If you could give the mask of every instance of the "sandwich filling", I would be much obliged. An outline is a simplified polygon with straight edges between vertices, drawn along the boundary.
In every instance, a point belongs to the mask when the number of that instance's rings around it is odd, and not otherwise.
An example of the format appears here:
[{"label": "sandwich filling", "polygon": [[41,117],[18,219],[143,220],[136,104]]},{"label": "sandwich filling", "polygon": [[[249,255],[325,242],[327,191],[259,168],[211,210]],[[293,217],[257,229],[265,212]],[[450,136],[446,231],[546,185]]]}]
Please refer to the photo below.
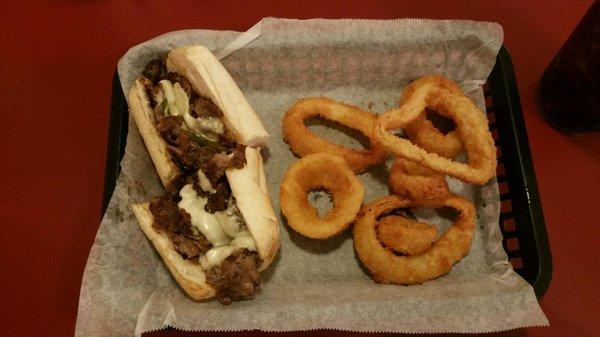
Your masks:
[{"label": "sandwich filling", "polygon": [[237,143],[222,122],[222,112],[211,100],[197,93],[184,76],[167,70],[165,57],[148,62],[140,78],[150,101],[154,124],[165,142],[173,160],[182,172],[167,188],[166,194],[150,202],[150,210],[155,218],[154,227],[168,235],[176,251],[186,260],[199,264],[206,274],[208,283],[215,288],[219,302],[228,304],[235,300],[252,299],[260,282],[259,266],[261,262],[253,237],[249,233],[244,220],[237,207],[225,174],[228,168],[241,168],[246,165],[245,146]]}]

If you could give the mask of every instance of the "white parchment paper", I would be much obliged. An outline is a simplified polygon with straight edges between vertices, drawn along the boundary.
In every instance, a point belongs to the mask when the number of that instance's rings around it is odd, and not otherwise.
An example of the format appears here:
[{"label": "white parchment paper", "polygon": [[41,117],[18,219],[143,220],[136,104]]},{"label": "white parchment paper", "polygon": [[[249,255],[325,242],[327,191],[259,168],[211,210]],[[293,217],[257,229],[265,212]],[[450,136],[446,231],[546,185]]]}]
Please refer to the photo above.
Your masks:
[{"label": "white parchment paper", "polygon": [[[326,328],[360,331],[417,332],[485,332],[549,324],[536,300],[532,287],[512,270],[502,246],[498,220],[500,208],[498,188],[495,180],[482,187],[473,187],[449,178],[451,189],[473,201],[477,207],[478,226],[470,253],[444,277],[419,285],[407,287],[374,283],[355,256],[349,231],[328,241],[319,242],[299,236],[281,221],[282,245],[277,258],[263,276],[262,290],[255,300],[223,306],[215,301],[194,302],[184,294],[140,229],[129,207],[130,203],[145,201],[164,192],[134,122],[130,119],[126,151],[115,191],[102,221],[88,259],[82,283],[75,336],[98,336],[135,335],[169,326],[187,330],[247,330],[284,331]],[[272,137],[266,159],[269,189],[278,214],[278,190],[285,170],[296,159],[281,138],[281,116],[294,102],[302,97],[323,95],[379,113],[396,106],[402,90],[409,81],[425,74],[440,74],[459,82],[468,95],[484,110],[482,87],[492,68],[503,37],[502,29],[498,24],[466,21],[403,20],[383,21],[357,20],[286,20],[269,18],[262,21],[245,34],[228,31],[188,30],[166,34],[130,49],[119,62],[119,73],[125,93],[149,60],[177,46],[195,43],[206,45],[219,56],[265,124]],[[367,188],[365,203],[388,194],[387,173],[389,162],[359,176]],[[318,122],[310,126],[316,132],[351,146],[360,146],[357,140]],[[445,229],[448,225],[431,210],[419,210],[417,216]]]}]

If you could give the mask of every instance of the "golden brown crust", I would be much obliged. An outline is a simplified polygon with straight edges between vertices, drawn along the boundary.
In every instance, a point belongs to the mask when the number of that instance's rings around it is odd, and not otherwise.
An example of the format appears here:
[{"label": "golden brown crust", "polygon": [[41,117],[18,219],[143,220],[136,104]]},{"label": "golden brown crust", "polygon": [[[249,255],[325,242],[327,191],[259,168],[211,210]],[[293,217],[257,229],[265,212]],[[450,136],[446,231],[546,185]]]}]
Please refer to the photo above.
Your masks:
[{"label": "golden brown crust", "polygon": [[[302,235],[316,239],[327,239],[344,231],[354,220],[359,211],[364,195],[364,187],[345,160],[341,157],[326,153],[318,153],[305,156],[288,168],[280,187],[280,202],[282,213],[286,217],[288,225]],[[323,188],[331,195],[333,207],[326,215],[320,218],[315,208],[310,204],[307,194],[312,190]]]},{"label": "golden brown crust", "polygon": [[[410,99],[398,109],[391,110],[381,115],[377,120],[374,132],[375,139],[389,151],[398,156],[425,166],[439,173],[447,174],[465,182],[482,185],[494,177],[497,163],[495,146],[485,116],[472,101],[463,95],[451,92],[434,84],[426,84],[415,90]],[[435,153],[431,153],[415,145],[409,140],[397,137],[387,131],[405,127],[422,114],[427,106],[446,113],[456,124],[456,129],[464,143],[468,160],[466,164],[448,159]]]},{"label": "golden brown crust", "polygon": [[[446,134],[441,133],[426,116],[422,114],[411,123],[404,128],[404,130],[411,141],[422,148],[429,152],[436,153],[441,156],[446,158],[453,159],[464,150],[464,145],[457,132],[454,130]],[[412,82],[403,92],[400,101],[400,106],[409,100],[416,88],[426,83],[433,83],[452,92],[459,93],[463,93],[458,85],[450,80],[440,76],[424,76]]]},{"label": "golden brown crust", "polygon": [[430,249],[437,236],[437,230],[435,226],[410,219],[401,216],[391,215],[381,219],[377,225],[377,232],[379,240],[385,247],[404,254],[414,255],[422,253]]},{"label": "golden brown crust", "polygon": [[389,177],[389,184],[394,194],[413,200],[419,200],[441,198],[445,197],[449,192],[449,188],[444,176],[414,162],[411,162],[401,158],[397,158],[394,162],[390,170]]},{"label": "golden brown crust", "polygon": [[[409,284],[418,284],[443,275],[449,272],[454,264],[466,255],[470,248],[475,228],[475,208],[468,200],[456,195],[452,195],[440,200],[414,202],[394,196],[388,196],[374,201],[363,207],[354,226],[354,244],[358,257],[372,273],[375,280],[382,283]],[[377,236],[376,227],[378,218],[388,212],[398,208],[404,208],[413,206],[434,207],[448,206],[457,210],[460,214],[452,226],[434,243],[429,250],[417,255],[397,256],[389,249],[382,246]]]},{"label": "golden brown crust", "polygon": [[[283,137],[295,154],[301,157],[313,153],[325,152],[341,156],[345,159],[355,172],[360,173],[369,167],[383,162],[387,156],[386,151],[377,143],[372,140],[372,132],[378,115],[323,97],[301,99],[288,110],[283,118],[282,125]],[[357,130],[370,139],[370,150],[357,150],[333,143],[317,135],[308,129],[304,121],[312,117],[319,117],[333,121]]]}]

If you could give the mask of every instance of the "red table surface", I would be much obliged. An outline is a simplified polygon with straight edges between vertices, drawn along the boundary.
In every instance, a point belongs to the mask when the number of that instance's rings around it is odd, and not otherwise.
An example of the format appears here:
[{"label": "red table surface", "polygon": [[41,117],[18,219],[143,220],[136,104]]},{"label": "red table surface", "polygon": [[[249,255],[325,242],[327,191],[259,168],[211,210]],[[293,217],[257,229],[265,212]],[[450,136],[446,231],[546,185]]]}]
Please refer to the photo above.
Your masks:
[{"label": "red table surface", "polygon": [[[137,1],[64,1],[4,2],[0,11],[0,97],[5,109],[0,118],[0,130],[3,144],[0,148],[0,251],[1,335],[12,336],[73,335],[81,278],[88,253],[98,228],[101,208],[112,75],[118,59],[131,46],[165,32],[189,28],[245,30],[266,16],[302,18],[324,17],[473,19],[499,22],[504,27],[505,41],[513,59],[553,255],[554,273],[551,286],[540,304],[550,321],[550,327],[525,329],[495,334],[499,336],[600,336],[600,276],[597,251],[600,217],[598,194],[600,187],[600,133],[574,138],[559,134],[546,125],[539,116],[535,98],[536,86],[542,72],[590,5],[591,1],[440,1],[423,0],[388,2],[361,1],[345,4],[322,3],[318,1],[290,3],[267,1],[257,3],[235,2],[222,9],[223,1],[207,4],[194,1],[166,4]],[[151,335],[193,335],[169,330]],[[291,333],[295,336],[316,335],[324,332]],[[336,335],[351,335],[336,331]]]}]

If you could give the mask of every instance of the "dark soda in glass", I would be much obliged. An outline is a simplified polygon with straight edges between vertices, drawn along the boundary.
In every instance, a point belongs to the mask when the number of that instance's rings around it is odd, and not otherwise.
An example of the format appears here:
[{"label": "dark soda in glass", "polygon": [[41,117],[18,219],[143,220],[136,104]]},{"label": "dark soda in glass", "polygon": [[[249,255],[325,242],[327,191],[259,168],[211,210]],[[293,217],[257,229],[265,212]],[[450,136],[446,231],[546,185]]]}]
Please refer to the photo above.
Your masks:
[{"label": "dark soda in glass", "polygon": [[550,126],[561,132],[573,135],[577,135],[600,130],[600,1],[595,1],[551,63],[542,76],[538,94],[542,116]]}]

